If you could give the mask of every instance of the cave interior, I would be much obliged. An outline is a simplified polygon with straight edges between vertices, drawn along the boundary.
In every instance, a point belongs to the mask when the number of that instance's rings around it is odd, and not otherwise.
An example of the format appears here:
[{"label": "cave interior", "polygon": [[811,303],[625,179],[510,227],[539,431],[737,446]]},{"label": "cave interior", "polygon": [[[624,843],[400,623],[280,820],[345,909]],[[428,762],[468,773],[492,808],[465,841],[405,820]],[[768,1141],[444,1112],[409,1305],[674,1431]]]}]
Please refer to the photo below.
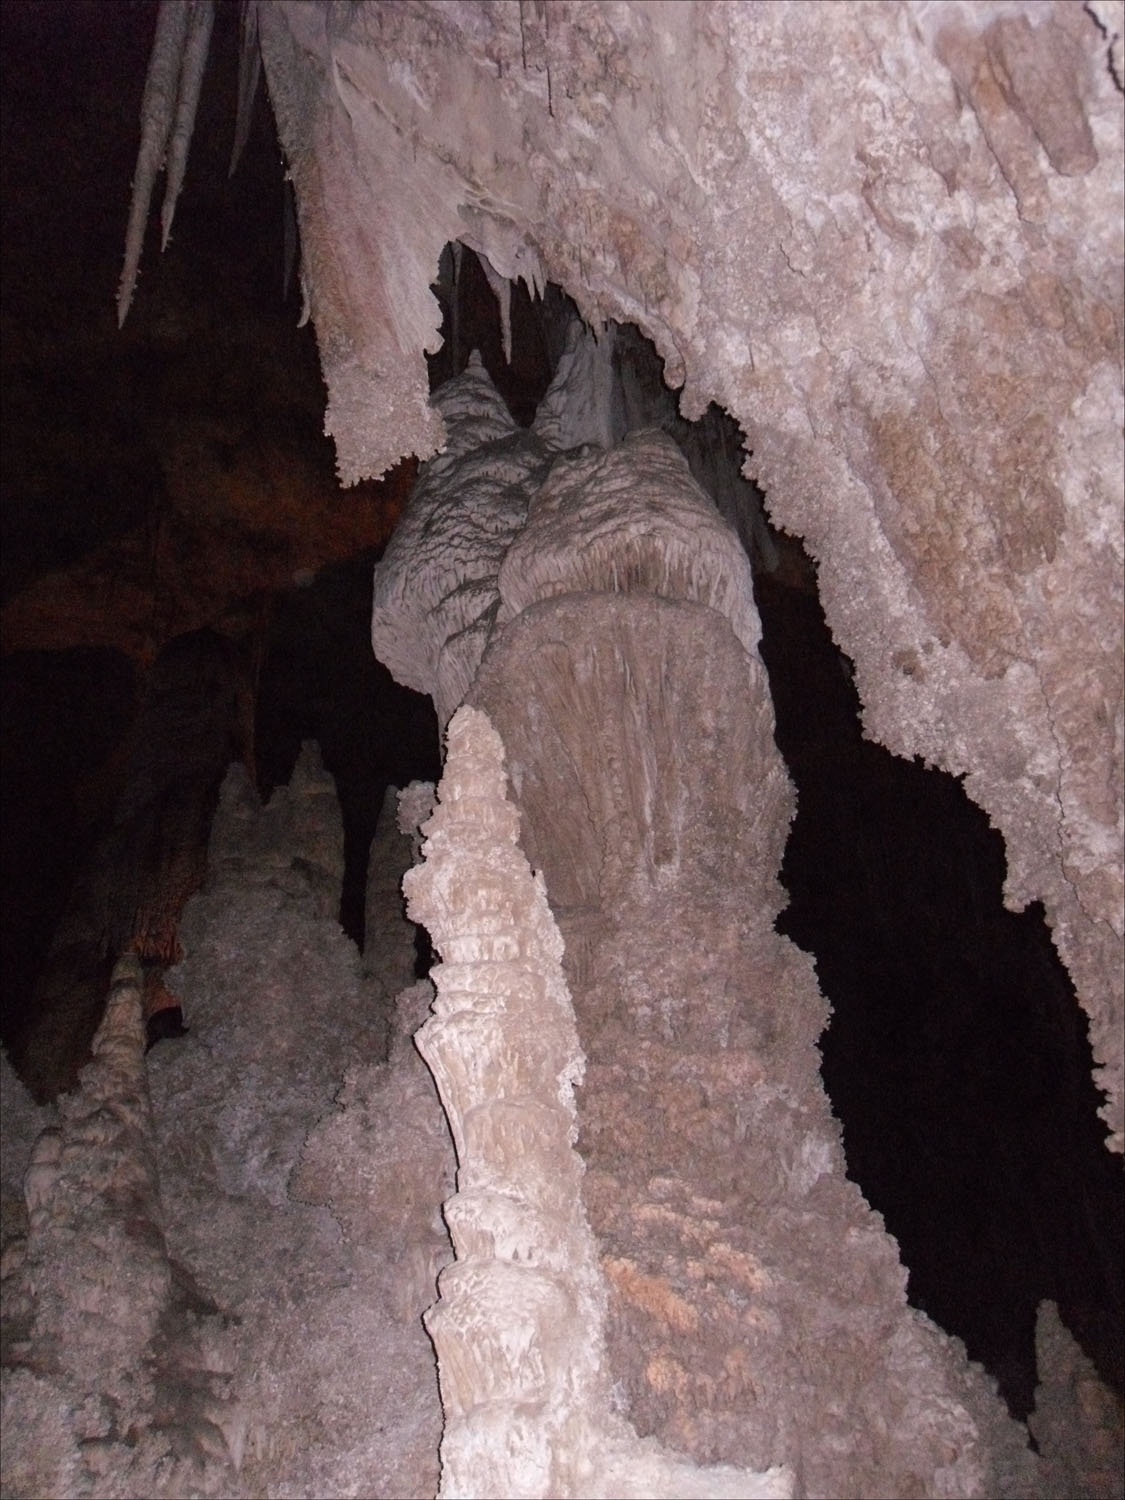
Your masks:
[{"label": "cave interior", "polygon": [[[330,546],[308,546],[308,524],[270,517],[279,472],[300,452],[302,484],[333,517],[365,500],[335,488],[315,346],[285,271],[285,180],[269,108],[259,95],[243,164],[228,180],[236,53],[234,7],[222,6],[175,240],[160,262],[152,255],[131,325],[118,334],[110,310],[132,149],[133,85],[148,55],[144,7],[16,2],[4,7],[4,605],[49,585],[50,628],[25,613],[4,640],[3,1046],[40,1101],[73,1087],[104,1007],[107,951],[92,952],[52,981],[48,953],[120,817],[121,800],[140,765],[135,728],[157,663],[174,640],[208,631],[231,644],[252,685],[252,727],[210,738],[209,807],[229,761],[244,758],[264,799],[288,780],[302,742],[315,739],[339,796],[346,837],[340,925],[361,948],[367,855],[387,787],[440,775],[439,730],[428,700],[397,685],[369,648],[371,575],[410,488],[412,461],[370,493],[364,521]],[[776,928],[812,956],[832,1017],[820,1041],[824,1085],[842,1127],[848,1172],[896,1239],[909,1272],[909,1298],[994,1375],[1014,1417],[1025,1419],[1034,1404],[1036,1307],[1050,1298],[1108,1385],[1125,1391],[1122,1161],[1106,1153],[1086,1022],[1039,905],[1006,909],[1004,839],[953,776],[865,739],[851,664],[832,639],[817,597],[817,566],[796,537],[769,524],[770,497],[742,478],[743,433],[715,404],[696,423],[682,419],[655,349],[633,326],[615,329],[618,369],[684,453],[704,488],[720,479],[751,562],[779,746],[798,798],[780,878],[789,899]],[[559,288],[512,287],[510,360],[504,357],[496,298],[473,251],[448,245],[433,280],[444,313],[441,350],[428,358],[432,390],[461,372],[475,349],[517,422],[526,428],[553,376],[574,305]],[[199,461],[201,480],[172,492],[160,445],[173,426],[184,436],[172,466]],[[227,473],[242,505],[206,514],[208,475]],[[131,546],[129,587],[105,586],[119,563]],[[109,126],[92,163],[85,136],[96,119]],[[38,162],[53,157],[50,186]]]}]

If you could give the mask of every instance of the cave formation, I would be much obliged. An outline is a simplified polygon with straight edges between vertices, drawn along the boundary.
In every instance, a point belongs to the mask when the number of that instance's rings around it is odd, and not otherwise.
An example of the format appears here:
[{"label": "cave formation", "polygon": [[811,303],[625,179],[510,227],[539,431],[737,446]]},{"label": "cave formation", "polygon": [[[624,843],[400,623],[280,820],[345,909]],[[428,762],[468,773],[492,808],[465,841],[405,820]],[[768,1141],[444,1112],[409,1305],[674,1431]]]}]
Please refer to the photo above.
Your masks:
[{"label": "cave formation", "polygon": [[[762,511],[762,490],[753,500],[727,506],[754,575],[751,608],[756,607],[762,630],[760,656],[768,671],[777,742],[796,788],[798,810],[779,875],[786,894],[775,927],[815,957],[817,978],[834,1014],[822,1035],[823,1077],[835,1113],[841,1121],[848,1173],[897,1239],[908,1271],[910,1301],[966,1342],[971,1357],[983,1361],[1015,1416],[1026,1417],[1034,1406],[1036,1314],[1041,1302],[1055,1303],[1104,1380],[1121,1392],[1122,1289],[1117,1251],[1121,1240],[1120,1164],[1104,1148],[1105,1130],[1097,1111],[1104,1108],[1090,1072],[1107,1061],[1114,1012],[1092,1011],[1097,1024],[1093,1056],[1085,1017],[1051,937],[1051,925],[1064,929],[1080,999],[1090,1009],[1090,975],[1107,949],[1099,936],[1082,948],[1084,938],[1057,885],[1030,859],[1026,828],[1010,787],[1020,784],[1014,761],[996,782],[998,759],[991,749],[981,758],[980,747],[992,732],[995,700],[990,708],[977,688],[1000,698],[1003,670],[974,633],[987,623],[981,611],[994,607],[998,622],[1007,607],[991,582],[975,616],[969,581],[941,612],[932,593],[943,574],[909,523],[887,521],[896,556],[919,564],[918,583],[945,625],[925,639],[902,632],[874,638],[841,594],[842,578],[856,589],[866,575],[856,547],[832,524],[812,519],[806,496],[807,470],[794,457],[783,423],[779,431],[758,413],[756,430],[745,402],[731,399],[730,371],[707,380],[691,371],[679,394],[679,410],[697,415],[695,423],[682,416],[661,378],[661,367],[675,375],[671,350],[687,328],[656,310],[660,282],[640,240],[629,246],[622,286],[629,284],[628,266],[646,286],[653,305],[615,291],[603,248],[598,262],[594,246],[559,258],[546,251],[546,239],[539,246],[556,276],[541,276],[511,240],[469,215],[473,227],[461,237],[475,248],[456,252],[447,245],[430,259],[424,282],[433,283],[442,311],[440,339],[431,341],[426,386],[436,391],[464,370],[477,347],[520,431],[528,428],[563,354],[568,317],[576,306],[591,324],[612,317],[617,326],[617,381],[622,370],[648,425],[661,426],[676,439],[697,479],[714,495],[716,477],[730,493],[753,489],[737,471],[745,458],[764,485],[769,513],[811,544],[820,563],[814,564],[796,536],[769,527]],[[101,472],[126,475],[124,505],[100,532],[92,520],[75,522],[53,554],[31,528],[21,535],[14,578],[5,582],[5,703],[18,709],[22,698],[27,707],[5,721],[5,795],[42,844],[32,859],[6,843],[5,920],[14,935],[21,997],[32,989],[59,917],[66,883],[93,857],[92,869],[105,868],[106,840],[112,835],[122,785],[130,786],[127,726],[151,692],[153,663],[162,648],[196,630],[214,625],[221,641],[231,641],[258,700],[253,732],[240,739],[236,732],[224,754],[222,766],[208,772],[208,795],[218,798],[221,772],[231,758],[241,758],[257,776],[259,793],[285,788],[301,741],[314,738],[343,807],[338,867],[326,858],[322,881],[341,887],[323,915],[339,920],[352,938],[363,938],[367,844],[380,830],[384,844],[389,836],[382,794],[392,785],[402,785],[414,776],[436,782],[440,772],[427,711],[417,699],[392,683],[385,669],[364,652],[361,628],[371,566],[382,554],[414,474],[408,465],[392,493],[366,486],[368,512],[352,512],[344,527],[348,534],[323,540],[338,528],[339,502],[323,496],[323,451],[313,454],[316,436],[309,431],[310,391],[297,392],[301,376],[272,408],[262,400],[229,423],[230,395],[240,389],[234,361],[224,378],[229,382],[225,429],[216,419],[202,440],[199,425],[161,467],[160,492],[153,501],[137,500],[144,489],[143,462],[122,455],[129,445],[122,439]],[[329,422],[344,477],[374,479],[389,461],[390,445],[402,441],[396,458],[412,449],[423,457],[438,439],[399,370],[389,377],[386,410],[413,433],[407,437],[358,436],[347,415],[359,369],[341,358],[326,329],[339,321],[343,296],[328,261],[313,256],[314,247],[323,256],[317,214],[332,212],[301,195],[313,192],[297,168],[284,48],[290,44],[279,27],[271,42],[262,39],[274,107],[282,118],[282,138],[293,167],[305,243],[305,284],[329,388]],[[934,43],[953,78],[974,107],[990,148],[1016,185],[1009,188],[1024,209],[1041,189],[1014,121],[1040,143],[1060,178],[1072,182],[1093,170],[1082,154],[1084,138],[1073,122],[1073,82],[1059,91],[1050,118],[1021,92],[1036,75],[1034,46],[1022,30],[1019,5],[989,34],[988,56],[995,72],[1002,62],[1008,69],[1010,95],[999,105],[971,69],[973,24],[966,32]],[[687,1355],[681,1379],[659,1372],[681,1368],[669,1354],[649,1363],[645,1379],[656,1394],[648,1411],[635,1384],[624,1409],[641,1432],[679,1435],[669,1446],[701,1464],[729,1464],[737,1455],[722,1432],[722,1398],[700,1397],[690,1381],[697,1378]],[[660,1277],[632,1267],[618,1208],[599,1202],[605,1190],[596,1168],[586,1211],[591,1212],[617,1299],[609,1308],[609,1358],[621,1362],[623,1341],[640,1337]],[[525,680],[540,647],[533,645],[535,621],[526,607],[519,633],[510,621],[505,646],[515,665],[507,667],[498,647],[483,669],[472,699],[500,728],[511,767],[525,764],[513,685]],[[191,340],[210,338],[221,314],[208,315],[198,282],[193,297],[162,308],[155,292],[153,316],[164,318],[130,353],[135,373],[126,390],[114,393],[119,404],[138,399],[147,371],[174,367],[184,328],[175,331],[175,319],[188,320]],[[138,565],[152,568],[147,612],[126,601],[116,618],[88,603],[99,591],[88,586],[98,563],[87,563],[92,550],[124,537],[127,550],[137,509],[152,505],[139,528]],[[39,1098],[71,1084],[100,1017],[118,948],[98,951],[96,971],[82,972],[82,1016],[70,1038],[59,1042],[57,1024],[40,1036],[39,1049],[67,1053],[67,1062],[55,1079],[38,1087]],[[533,866],[546,870],[555,921],[561,923],[570,955],[565,984],[574,992],[582,1047],[595,1077],[606,1060],[596,1049],[583,1004],[575,954],[587,939],[617,963],[640,962],[624,950],[617,956],[610,940],[583,932],[581,921],[560,909],[549,851],[528,846]],[[640,1458],[615,1426],[583,1439],[619,1487],[636,1482],[636,1493],[687,1493],[695,1481],[686,1469],[645,1475]],[[903,432],[892,410],[871,428],[898,504],[929,516],[937,532],[942,530],[941,512],[927,511],[915,478],[906,470],[920,460],[904,446]],[[934,665],[959,632],[980,679],[970,675],[963,701],[978,736],[977,757],[954,735],[944,746],[933,725],[948,722],[957,688],[952,665]],[[570,86],[551,85],[548,119],[556,101],[581,99],[582,46],[596,33],[601,46],[610,44],[597,28],[604,22],[600,7],[570,8]],[[551,53],[549,16],[541,7],[519,8],[524,88],[538,90]],[[185,474],[204,452],[205,477],[227,474],[230,493],[244,506],[236,520],[194,513]],[[895,216],[894,174],[880,176],[872,160],[862,195],[875,223],[893,242],[915,244]],[[790,1475],[761,1478],[758,1493],[820,1493],[809,1475],[820,1472],[811,1453],[793,1469],[793,1451],[771,1454],[767,1461],[790,1465]],[[1081,866],[1066,865],[1082,916],[1101,909],[1113,915],[1109,888],[1097,870],[1083,869],[1081,892],[1073,872]],[[456,1463],[485,1463],[487,1472],[489,1432],[472,1440],[470,1420],[462,1421],[468,1447],[455,1449],[449,1435],[454,1430],[446,1385],[447,1481]],[[1063,826],[1067,836],[1076,836],[1097,797],[1081,802],[1093,783],[1078,756],[1070,794],[1078,812]],[[509,360],[495,286],[506,278],[491,267],[502,266],[536,284],[534,297],[518,282],[503,296],[509,296]],[[1056,291],[1080,332],[1064,321],[1059,326],[1072,356],[1082,348],[1083,311],[1079,293]],[[5,1014],[5,1044],[19,1062],[30,1026],[25,1009],[16,1015],[8,1006]],[[702,907],[688,924],[698,943],[697,961],[724,939]],[[585,1133],[613,1128],[613,1106],[599,1126],[594,1104],[579,1087],[579,1150]],[[386,43],[411,48],[410,27],[426,8],[405,8],[402,37],[384,15],[377,26]],[[498,77],[512,67],[515,32],[501,24],[493,39]],[[1072,17],[1033,22],[1052,26],[1071,65],[1078,45]],[[279,518],[262,525],[277,500],[284,464],[297,465],[298,478]],[[411,291],[409,306],[391,309],[390,322],[397,338],[417,323],[417,287]],[[1061,686],[1048,720],[1057,749],[1072,709]],[[953,1478],[920,1477],[921,1493],[938,1493],[930,1485],[956,1484],[955,1493],[978,1493],[967,1469]],[[713,1468],[709,1493],[750,1493],[747,1477],[725,1479]],[[341,97],[356,88],[354,38],[337,40],[353,71],[345,67]],[[603,1291],[582,1253],[574,1252],[595,1310]],[[60,625],[56,601],[66,596],[52,576],[69,567],[65,584],[76,607]],[[790,242],[788,253],[816,261],[807,228]],[[205,115],[194,150],[221,154]],[[167,436],[171,410],[143,428],[149,443]],[[457,944],[457,925],[441,931],[441,919],[433,917],[434,935],[448,967],[443,940]],[[176,226],[190,239],[190,174]],[[1013,533],[1000,548],[1006,566],[1028,542]],[[116,969],[114,995],[127,995],[135,977],[128,967]],[[14,1420],[27,1420],[24,1385],[12,1385]],[[226,28],[228,81],[233,72],[230,17],[220,14],[218,40]],[[653,611],[645,627],[655,640],[672,617]],[[1050,469],[1047,459],[1035,448],[1022,460],[1032,472]],[[1008,1475],[1006,1493],[1032,1493],[1031,1480]],[[1022,840],[1016,876],[1005,816]],[[315,53],[304,23],[291,15],[285,24]],[[532,802],[524,802],[524,845],[534,841]],[[34,1231],[45,1235],[42,1203],[29,1203]],[[933,722],[915,717],[922,710],[905,706],[914,687]],[[259,98],[255,123],[268,145],[268,117]],[[404,1010],[416,1028],[426,1014],[417,998]],[[951,256],[973,255],[963,239],[947,238]],[[1084,73],[1077,92],[1092,110],[1092,81]],[[439,1356],[459,1370],[455,1348],[444,1349],[436,1332]],[[158,1275],[151,1295],[154,1319],[164,1297]],[[246,391],[262,370],[257,354],[242,387]],[[835,536],[846,560],[840,567],[825,538]],[[293,1196],[328,1202],[306,1183]],[[1105,577],[1091,563],[1091,590],[1105,588]],[[271,1455],[256,1453],[257,1475],[269,1471]],[[187,382],[186,372],[163,377],[171,390]],[[1081,294],[1093,297],[1098,277],[1086,275]],[[181,880],[178,889],[182,900],[202,879]],[[571,1441],[552,1429],[543,1442],[564,1446]],[[455,1131],[459,1105],[442,1094]],[[358,326],[378,344],[364,308]],[[182,253],[176,275],[189,275],[190,253]],[[894,675],[889,688],[878,662],[890,660]],[[1043,641],[1041,619],[1029,627],[1029,639]],[[386,1020],[392,1035],[402,1036],[406,1021]],[[622,638],[632,629],[624,615],[613,626]],[[1026,424],[1019,430],[1029,443],[1043,435]],[[248,294],[246,286],[229,289],[231,305]],[[425,1078],[410,1085],[419,1109]],[[242,878],[243,866],[231,855],[231,879]],[[225,1463],[237,1447],[227,1427]],[[863,370],[852,376],[854,393],[863,392]],[[181,1336],[174,1360],[190,1359]],[[41,385],[59,377],[47,362]],[[461,695],[456,694],[440,714],[446,720]],[[274,288],[283,285],[277,265],[270,267]],[[442,1303],[456,1309],[452,1291],[442,1291]],[[831,634],[817,592],[818,571]],[[552,1358],[589,1359],[589,1350]],[[673,1201],[647,1205],[671,1214]],[[709,23],[704,50],[717,44]],[[423,1047],[440,1080],[442,1065]],[[436,1138],[432,1123],[419,1127],[423,1136]],[[613,1034],[613,1046],[628,1048],[624,1035]],[[1025,299],[1046,295],[1035,282]],[[261,501],[254,490],[249,468],[261,483]],[[317,788],[316,769],[300,772]],[[226,818],[234,804],[224,784]],[[585,1397],[600,1400],[595,1379]],[[1095,428],[1101,408],[1090,395]],[[352,1101],[362,1092],[359,1082],[350,1083]],[[1009,1453],[993,1434],[994,1453]],[[971,800],[974,787],[989,816]],[[703,1413],[715,1424],[712,1431],[700,1425]],[[197,302],[189,320],[182,301]],[[120,568],[122,556],[110,557],[108,568]],[[848,642],[845,657],[831,637]],[[772,1490],[770,1484],[796,1484],[797,1488]],[[87,744],[89,759],[79,752],[75,742]],[[576,615],[569,628],[577,635],[581,623]],[[354,981],[341,977],[342,995]],[[868,613],[874,618],[879,607],[873,598]],[[1049,540],[1041,556],[1052,562]],[[351,975],[342,956],[340,976]],[[571,1053],[558,1066],[574,1066]],[[831,485],[826,469],[817,481]],[[683,703],[691,701],[685,677]],[[261,299],[260,276],[252,295]],[[1094,463],[1095,483],[1105,480]]]}]

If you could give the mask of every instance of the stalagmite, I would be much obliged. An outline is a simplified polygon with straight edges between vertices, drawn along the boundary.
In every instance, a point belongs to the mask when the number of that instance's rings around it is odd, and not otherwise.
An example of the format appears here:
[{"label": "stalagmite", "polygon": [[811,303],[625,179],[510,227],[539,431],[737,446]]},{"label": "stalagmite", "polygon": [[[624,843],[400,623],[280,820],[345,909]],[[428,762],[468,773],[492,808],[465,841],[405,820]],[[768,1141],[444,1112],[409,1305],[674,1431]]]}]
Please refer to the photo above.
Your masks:
[{"label": "stalagmite", "polygon": [[[25,1180],[29,1224],[26,1254],[15,1287],[5,1287],[5,1320],[18,1319],[18,1304],[28,1309],[26,1345],[10,1352],[4,1369],[3,1442],[6,1492],[16,1496],[106,1494],[230,1493],[233,1477],[224,1423],[221,1383],[222,1357],[213,1326],[190,1318],[166,1245],[144,1050],[141,963],[129,953],[114,968],[107,1009],[77,1091],[59,1101],[60,1125],[44,1130],[33,1149]],[[176,1401],[181,1381],[192,1386],[192,1399]]]},{"label": "stalagmite", "polygon": [[603,1343],[604,1286],[582,1201],[583,1162],[573,1148],[577,1122],[573,1094],[585,1066],[561,962],[563,944],[545,897],[542,877],[533,874],[518,845],[519,814],[506,795],[502,745],[484,713],[464,707],[451,720],[438,808],[425,827],[424,863],[404,878],[411,916],[428,925],[441,952],[433,1016],[416,1037],[437,1082],[458,1150],[457,1194],[444,1206],[458,1260],[439,1278],[440,1299],[425,1321],[437,1348],[446,1422],[442,1443],[442,1497],[495,1495],[557,1497],[640,1496],[791,1496],[790,1471],[776,1467],[757,1473],[722,1465],[700,1470],[679,1456],[640,1442],[611,1410]]}]

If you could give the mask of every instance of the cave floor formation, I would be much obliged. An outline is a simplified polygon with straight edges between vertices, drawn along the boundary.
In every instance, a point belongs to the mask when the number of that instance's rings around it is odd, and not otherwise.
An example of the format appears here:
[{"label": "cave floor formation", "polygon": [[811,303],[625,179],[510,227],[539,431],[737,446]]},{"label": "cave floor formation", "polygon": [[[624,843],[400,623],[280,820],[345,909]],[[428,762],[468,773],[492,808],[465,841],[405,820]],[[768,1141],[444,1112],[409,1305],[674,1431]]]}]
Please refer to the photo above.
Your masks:
[{"label": "cave floor formation", "polygon": [[[224,781],[210,838],[207,887],[186,903],[179,926],[185,956],[165,975],[191,1020],[187,1034],[140,1055],[142,967],[132,954],[117,965],[109,1005],[79,1089],[50,1109],[32,1109],[4,1060],[4,1230],[5,1494],[114,1494],[432,1497],[437,1488],[441,1415],[433,1351],[419,1320],[450,1252],[438,1205],[453,1190],[448,1132],[430,1078],[411,1041],[433,998],[429,984],[412,985],[415,947],[398,888],[413,847],[396,825],[396,796],[388,796],[375,841],[368,904],[378,971],[365,964],[337,921],[346,842],[335,787],[313,742],[306,742],[289,777],[262,806],[243,766],[235,764]],[[83,1480],[38,1382],[43,1371],[68,1398],[63,1423],[79,1440]],[[30,1152],[26,1219],[11,1158]],[[74,1284],[87,1287],[82,1308],[75,1307]],[[119,1122],[108,1142],[99,1120]],[[114,1083],[124,1065],[132,1092]]]}]

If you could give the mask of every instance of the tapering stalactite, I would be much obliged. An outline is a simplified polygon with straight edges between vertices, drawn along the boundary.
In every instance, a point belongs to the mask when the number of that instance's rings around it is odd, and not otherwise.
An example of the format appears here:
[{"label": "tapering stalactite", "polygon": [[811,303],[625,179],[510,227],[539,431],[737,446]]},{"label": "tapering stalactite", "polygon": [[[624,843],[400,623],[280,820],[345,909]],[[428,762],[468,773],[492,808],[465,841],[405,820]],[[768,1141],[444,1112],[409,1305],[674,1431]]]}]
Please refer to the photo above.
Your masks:
[{"label": "tapering stalactite", "polygon": [[161,168],[166,170],[166,187],[161,213],[161,249],[167,248],[177,201],[182,187],[214,19],[213,0],[162,0],[141,110],[141,135],[127,227],[124,263],[117,295],[118,326],[123,325],[133,299],[154,185]]}]

